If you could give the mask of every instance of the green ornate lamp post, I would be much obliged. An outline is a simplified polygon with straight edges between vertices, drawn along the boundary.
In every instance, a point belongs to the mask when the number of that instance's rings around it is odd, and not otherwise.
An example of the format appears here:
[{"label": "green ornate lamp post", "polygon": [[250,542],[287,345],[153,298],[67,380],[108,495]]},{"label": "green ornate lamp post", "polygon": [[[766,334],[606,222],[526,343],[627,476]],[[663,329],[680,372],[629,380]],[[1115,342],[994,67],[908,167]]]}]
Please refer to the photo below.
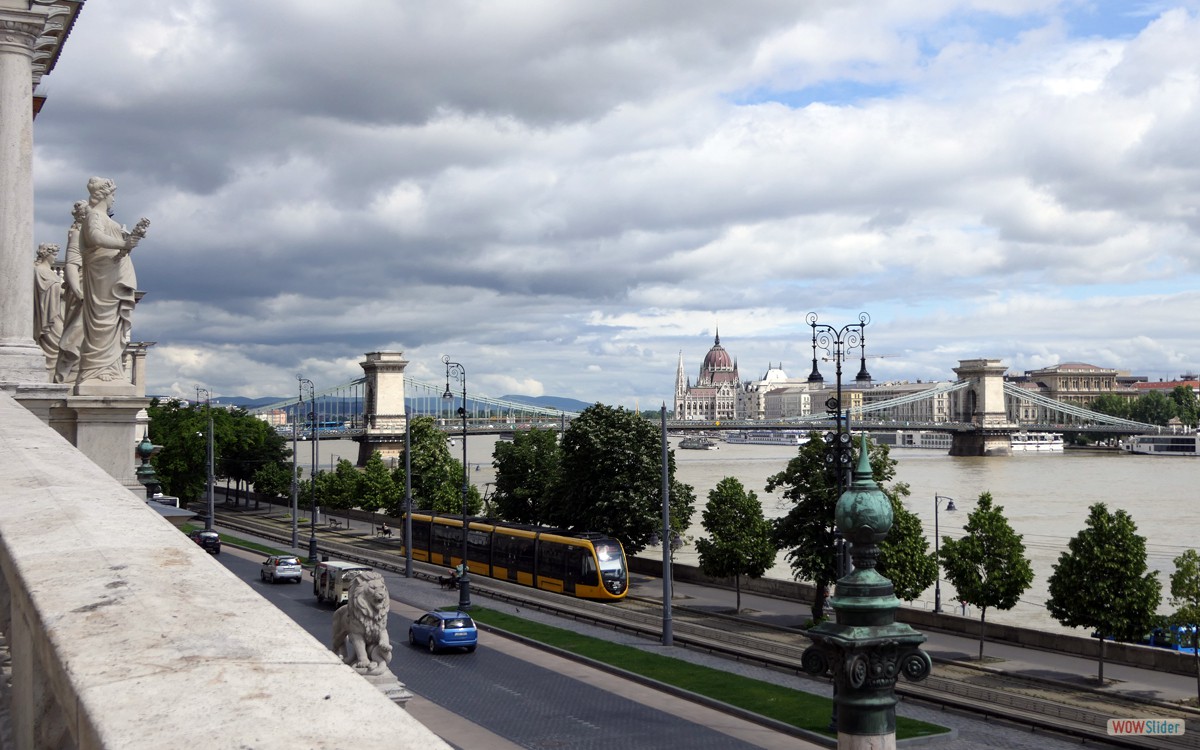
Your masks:
[{"label": "green ornate lamp post", "polygon": [[899,605],[892,582],[875,571],[880,543],[893,525],[893,511],[888,497],[873,480],[865,435],[851,486],[840,496],[835,513],[837,529],[850,544],[854,571],[839,580],[831,602],[837,620],[823,622],[808,631],[813,643],[802,655],[802,668],[812,674],[833,673],[837,711],[838,748],[842,750],[895,749],[895,682],[900,674],[915,682],[928,676],[933,666],[929,655],[919,648],[926,636],[895,620],[895,612]]}]

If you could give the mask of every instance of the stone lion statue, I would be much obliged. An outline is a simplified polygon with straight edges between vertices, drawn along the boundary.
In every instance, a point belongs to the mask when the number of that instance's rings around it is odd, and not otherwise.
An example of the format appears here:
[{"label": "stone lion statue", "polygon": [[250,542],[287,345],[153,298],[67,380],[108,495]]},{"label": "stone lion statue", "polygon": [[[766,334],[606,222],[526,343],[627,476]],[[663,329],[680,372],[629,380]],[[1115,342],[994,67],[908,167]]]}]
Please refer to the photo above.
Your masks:
[{"label": "stone lion statue", "polygon": [[355,669],[364,670],[366,674],[381,674],[386,670],[393,651],[387,631],[387,621],[390,599],[383,577],[376,571],[359,571],[352,573],[347,594],[349,600],[335,612],[333,619],[333,636],[330,648]]}]

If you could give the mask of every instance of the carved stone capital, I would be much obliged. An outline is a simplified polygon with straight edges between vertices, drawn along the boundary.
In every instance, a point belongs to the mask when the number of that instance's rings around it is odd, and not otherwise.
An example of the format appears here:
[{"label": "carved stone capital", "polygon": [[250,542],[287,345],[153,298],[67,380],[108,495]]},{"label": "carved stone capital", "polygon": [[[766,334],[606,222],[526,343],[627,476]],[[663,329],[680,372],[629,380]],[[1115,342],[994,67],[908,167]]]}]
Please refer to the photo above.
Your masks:
[{"label": "carved stone capital", "polygon": [[43,11],[0,10],[0,54],[20,54],[32,59],[36,42],[43,32],[47,19],[47,14]]}]

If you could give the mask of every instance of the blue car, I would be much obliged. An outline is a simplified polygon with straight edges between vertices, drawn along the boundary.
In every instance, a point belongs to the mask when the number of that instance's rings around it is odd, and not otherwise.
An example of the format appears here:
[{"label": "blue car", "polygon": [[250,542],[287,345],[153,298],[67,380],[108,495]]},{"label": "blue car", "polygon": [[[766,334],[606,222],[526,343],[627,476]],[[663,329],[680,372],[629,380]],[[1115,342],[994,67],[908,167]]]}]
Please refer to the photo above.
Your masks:
[{"label": "blue car", "polygon": [[477,630],[475,624],[469,615],[463,612],[431,611],[420,617],[411,624],[409,630],[409,643],[414,646],[425,645],[432,654],[444,648],[465,648],[467,652],[474,652],[477,644]]}]

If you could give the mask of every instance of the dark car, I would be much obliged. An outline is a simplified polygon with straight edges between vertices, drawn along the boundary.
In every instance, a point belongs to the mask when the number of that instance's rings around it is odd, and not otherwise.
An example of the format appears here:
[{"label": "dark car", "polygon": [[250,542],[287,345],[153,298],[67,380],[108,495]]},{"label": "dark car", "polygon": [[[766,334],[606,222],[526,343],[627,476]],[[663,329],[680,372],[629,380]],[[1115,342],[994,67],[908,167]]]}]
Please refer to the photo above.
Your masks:
[{"label": "dark car", "polygon": [[469,652],[475,651],[477,643],[477,630],[475,624],[469,615],[463,612],[431,611],[421,616],[409,626],[409,642],[415,646],[425,646],[432,653],[444,648],[464,648]]},{"label": "dark car", "polygon": [[212,554],[219,554],[221,549],[221,542],[219,534],[215,531],[200,529],[190,531],[189,537],[200,546],[208,552]]}]

